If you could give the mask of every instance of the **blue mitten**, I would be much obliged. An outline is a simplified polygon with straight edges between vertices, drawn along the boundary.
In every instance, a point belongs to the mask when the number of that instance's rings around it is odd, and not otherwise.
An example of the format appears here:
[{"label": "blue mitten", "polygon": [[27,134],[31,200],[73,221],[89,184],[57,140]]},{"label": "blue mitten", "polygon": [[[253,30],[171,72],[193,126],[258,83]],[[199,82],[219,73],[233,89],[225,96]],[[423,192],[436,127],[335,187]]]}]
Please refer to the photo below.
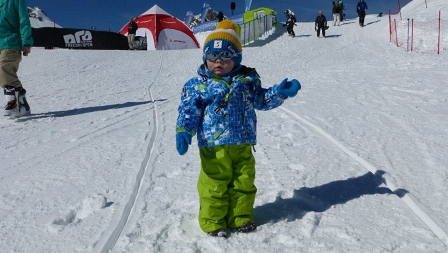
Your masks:
[{"label": "blue mitten", "polygon": [[295,79],[293,79],[290,81],[286,78],[278,85],[277,89],[278,93],[286,97],[294,97],[301,88],[300,82]]},{"label": "blue mitten", "polygon": [[180,155],[184,155],[187,151],[188,150],[188,146],[191,144],[191,140],[192,138],[190,133],[186,132],[178,132],[176,135],[176,146],[177,150]]}]

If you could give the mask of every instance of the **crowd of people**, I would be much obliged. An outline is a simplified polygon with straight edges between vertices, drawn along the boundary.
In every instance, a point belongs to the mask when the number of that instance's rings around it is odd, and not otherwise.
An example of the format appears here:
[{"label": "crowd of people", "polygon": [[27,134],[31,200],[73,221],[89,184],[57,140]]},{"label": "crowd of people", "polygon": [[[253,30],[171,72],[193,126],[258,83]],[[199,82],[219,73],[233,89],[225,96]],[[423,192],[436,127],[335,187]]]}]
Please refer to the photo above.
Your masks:
[{"label": "crowd of people", "polygon": [[[343,0],[332,1],[333,26],[340,26],[341,22],[345,20],[345,14],[344,12],[345,8]],[[317,16],[315,20],[315,29],[317,37],[320,37],[320,33],[325,38],[325,32],[329,27],[327,24],[327,19],[322,10],[319,10]],[[292,37],[295,37],[294,27],[297,21],[296,17],[294,13],[291,9],[287,9],[284,13],[286,16],[286,22],[284,26],[286,26],[288,34]],[[367,3],[363,0],[359,0],[356,6],[356,10],[358,14],[359,20],[359,25],[364,28],[364,21],[366,13],[368,9]]]}]

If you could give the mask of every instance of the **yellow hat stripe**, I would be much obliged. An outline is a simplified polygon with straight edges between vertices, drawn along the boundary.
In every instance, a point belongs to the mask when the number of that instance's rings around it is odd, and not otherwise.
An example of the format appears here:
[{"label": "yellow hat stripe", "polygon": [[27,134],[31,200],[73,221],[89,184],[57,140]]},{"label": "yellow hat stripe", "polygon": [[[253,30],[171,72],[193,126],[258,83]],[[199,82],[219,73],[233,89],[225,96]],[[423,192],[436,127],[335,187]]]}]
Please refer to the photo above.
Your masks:
[{"label": "yellow hat stripe", "polygon": [[209,34],[204,42],[204,44],[207,44],[209,41],[217,39],[221,39],[229,41],[236,46],[239,51],[242,51],[242,47],[241,43],[236,34],[234,30],[228,29],[218,29],[220,30],[216,30]]}]

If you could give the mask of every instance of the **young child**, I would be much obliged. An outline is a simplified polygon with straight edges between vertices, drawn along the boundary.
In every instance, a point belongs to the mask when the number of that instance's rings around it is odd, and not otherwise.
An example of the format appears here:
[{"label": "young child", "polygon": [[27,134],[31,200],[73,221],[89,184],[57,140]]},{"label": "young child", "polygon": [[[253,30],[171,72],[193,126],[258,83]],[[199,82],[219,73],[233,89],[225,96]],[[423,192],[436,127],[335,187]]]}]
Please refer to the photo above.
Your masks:
[{"label": "young child", "polygon": [[211,236],[227,237],[227,229],[236,229],[240,232],[246,233],[256,230],[253,214],[253,207],[257,190],[254,184],[255,178],[255,161],[252,151],[252,146],[256,144],[256,116],[255,109],[262,110],[268,110],[278,107],[288,98],[296,95],[301,86],[298,81],[285,79],[279,84],[268,89],[262,88],[259,76],[255,69],[241,65],[242,57],[242,46],[237,33],[238,26],[231,20],[223,20],[217,24],[216,30],[210,33],[204,42],[203,51],[203,63],[198,70],[199,76],[191,79],[184,85],[181,96],[181,102],[178,108],[179,115],[176,126],[176,147],[179,154],[183,155],[187,152],[192,136],[197,135],[201,164],[201,169],[197,186],[200,199],[199,224],[202,230]]}]

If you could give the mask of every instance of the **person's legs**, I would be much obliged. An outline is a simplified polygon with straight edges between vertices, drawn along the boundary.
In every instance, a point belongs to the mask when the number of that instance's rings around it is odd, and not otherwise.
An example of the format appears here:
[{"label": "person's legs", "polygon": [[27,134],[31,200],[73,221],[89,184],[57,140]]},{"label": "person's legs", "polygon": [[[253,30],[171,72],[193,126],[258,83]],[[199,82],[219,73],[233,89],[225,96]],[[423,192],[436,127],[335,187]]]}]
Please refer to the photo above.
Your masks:
[{"label": "person's legs", "polygon": [[20,50],[14,49],[5,49],[0,52],[0,84],[4,89],[4,94],[7,101],[5,106],[4,115],[7,116],[18,117],[30,114],[30,107],[25,97],[26,91],[22,86],[17,74],[22,57]]},{"label": "person's legs", "polygon": [[134,49],[135,47],[135,34],[128,34],[127,39],[128,37],[128,41],[129,49]]},{"label": "person's legs", "polygon": [[229,154],[233,163],[233,176],[228,188],[229,204],[228,213],[226,217],[228,228],[239,228],[247,222],[254,221],[253,210],[257,189],[254,184],[255,180],[255,159],[252,153],[252,146],[250,145],[229,146]]},{"label": "person's legs", "polygon": [[366,16],[365,12],[361,12],[360,17],[360,23],[362,27],[364,26],[365,14]]},{"label": "person's legs", "polygon": [[21,55],[21,51],[16,49],[5,49],[0,51],[0,84],[4,89],[7,85],[15,88],[23,87],[19,79],[17,74],[22,57]]},{"label": "person's legs", "polygon": [[289,25],[288,28],[288,33],[292,36],[294,37],[295,35],[293,28],[294,25],[292,24],[293,25]]},{"label": "person's legs", "polygon": [[225,218],[228,212],[229,206],[228,185],[232,179],[233,173],[232,162],[228,154],[228,146],[216,146],[212,147],[200,148],[201,168],[197,186],[200,200],[199,223],[202,230],[207,233],[221,229],[227,229],[227,224]]}]

